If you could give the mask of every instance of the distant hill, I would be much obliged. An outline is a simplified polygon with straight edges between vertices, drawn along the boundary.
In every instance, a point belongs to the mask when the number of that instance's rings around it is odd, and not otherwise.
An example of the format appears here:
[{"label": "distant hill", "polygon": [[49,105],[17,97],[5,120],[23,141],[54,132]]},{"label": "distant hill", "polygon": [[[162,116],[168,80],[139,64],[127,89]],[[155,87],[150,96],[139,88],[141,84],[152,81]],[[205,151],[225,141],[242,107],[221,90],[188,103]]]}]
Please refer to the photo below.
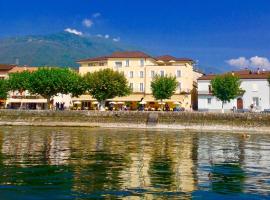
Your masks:
[{"label": "distant hill", "polygon": [[125,45],[120,42],[115,42],[111,40],[94,36],[80,36],[65,32],[60,33],[47,35],[29,36],[25,36],[5,38],[0,39],[0,63],[15,64],[17,59],[20,65],[41,66],[60,66],[77,67],[76,61],[80,59],[97,56],[109,54],[115,51],[132,50],[132,48]]}]

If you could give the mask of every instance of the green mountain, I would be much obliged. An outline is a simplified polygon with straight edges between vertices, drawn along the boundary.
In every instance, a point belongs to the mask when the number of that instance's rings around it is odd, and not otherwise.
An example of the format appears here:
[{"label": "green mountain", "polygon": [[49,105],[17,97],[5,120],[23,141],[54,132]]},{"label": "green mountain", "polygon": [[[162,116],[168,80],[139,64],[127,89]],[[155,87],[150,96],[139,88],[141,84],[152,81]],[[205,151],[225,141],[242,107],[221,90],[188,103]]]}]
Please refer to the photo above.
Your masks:
[{"label": "green mountain", "polygon": [[60,33],[47,35],[29,36],[25,36],[5,38],[0,39],[0,63],[16,64],[18,61],[20,65],[39,66],[59,66],[78,67],[77,60],[82,59],[109,54],[115,51],[132,50],[132,48],[125,45],[119,42],[115,42],[109,39],[102,38],[95,36],[81,36],[65,32]]}]

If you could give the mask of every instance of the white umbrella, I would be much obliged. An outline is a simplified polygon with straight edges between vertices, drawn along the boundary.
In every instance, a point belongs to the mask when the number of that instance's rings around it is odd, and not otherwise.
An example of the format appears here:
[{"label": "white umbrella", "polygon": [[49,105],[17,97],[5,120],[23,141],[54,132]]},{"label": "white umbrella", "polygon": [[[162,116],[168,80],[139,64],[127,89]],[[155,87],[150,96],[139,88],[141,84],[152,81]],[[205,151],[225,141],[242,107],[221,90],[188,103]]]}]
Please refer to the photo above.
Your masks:
[{"label": "white umbrella", "polygon": [[95,101],[91,104],[99,104],[97,103],[99,102]]},{"label": "white umbrella", "polygon": [[81,104],[81,102],[79,101],[75,101],[74,104]]},{"label": "white umbrella", "polygon": [[176,101],[172,104],[176,105],[180,105],[181,103]]},{"label": "white umbrella", "polygon": [[117,102],[117,104],[121,104],[120,105],[125,103],[123,102]]},{"label": "white umbrella", "polygon": [[141,102],[138,103],[140,104],[146,104],[146,102],[145,101],[141,101]]},{"label": "white umbrella", "polygon": [[116,104],[116,102],[111,102],[108,104]]}]

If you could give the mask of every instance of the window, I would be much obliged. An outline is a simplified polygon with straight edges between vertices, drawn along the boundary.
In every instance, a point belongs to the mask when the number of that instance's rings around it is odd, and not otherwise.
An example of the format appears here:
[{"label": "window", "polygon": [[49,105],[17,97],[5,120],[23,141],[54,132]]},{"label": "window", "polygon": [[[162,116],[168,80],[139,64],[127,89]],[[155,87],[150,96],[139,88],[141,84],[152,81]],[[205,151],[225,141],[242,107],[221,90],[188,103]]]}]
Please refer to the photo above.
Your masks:
[{"label": "window", "polygon": [[155,75],[155,71],[151,71],[151,76],[153,79]]},{"label": "window", "polygon": [[177,77],[181,77],[181,70],[177,70],[177,74],[176,75]]},{"label": "window", "polygon": [[210,104],[211,104],[211,100],[213,100],[211,98],[207,98],[207,103]]},{"label": "window", "polygon": [[182,88],[181,83],[180,81],[178,84],[178,88],[181,93],[181,86]]},{"label": "window", "polygon": [[144,76],[144,72],[142,71],[140,71],[140,78],[143,78]]},{"label": "window", "polygon": [[256,84],[252,84],[252,90],[253,92],[257,92],[258,90],[258,85]]},{"label": "window", "polygon": [[257,97],[253,97],[253,105],[256,107],[260,106],[259,105],[259,98]]},{"label": "window", "polygon": [[88,63],[88,66],[95,66],[95,63]]},{"label": "window", "polygon": [[130,83],[130,88],[132,92],[133,90],[133,83]]},{"label": "window", "polygon": [[163,77],[164,77],[165,73],[164,70],[161,70],[160,72],[160,76]]},{"label": "window", "polygon": [[141,59],[140,62],[140,66],[143,67],[144,65],[144,59]]},{"label": "window", "polygon": [[144,84],[142,83],[140,83],[140,92],[143,92],[144,90]]},{"label": "window", "polygon": [[100,62],[99,65],[100,66],[105,66],[105,63],[104,62]]},{"label": "window", "polygon": [[126,60],[126,67],[129,67],[129,60]]},{"label": "window", "polygon": [[117,62],[119,61],[115,62],[115,66],[118,67],[122,67],[122,62]]},{"label": "window", "polygon": [[133,75],[133,71],[130,71],[129,76],[131,78],[133,78],[134,74]]}]

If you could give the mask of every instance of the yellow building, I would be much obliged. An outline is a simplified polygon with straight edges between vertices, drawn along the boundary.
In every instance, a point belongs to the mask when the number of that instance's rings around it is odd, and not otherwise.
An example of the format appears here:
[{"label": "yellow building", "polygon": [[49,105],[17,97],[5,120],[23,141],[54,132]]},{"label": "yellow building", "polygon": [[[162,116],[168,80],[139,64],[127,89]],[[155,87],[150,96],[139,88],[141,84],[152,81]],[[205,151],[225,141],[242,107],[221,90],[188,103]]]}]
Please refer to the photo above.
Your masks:
[{"label": "yellow building", "polygon": [[[167,75],[176,76],[178,83],[178,87],[175,93],[171,98],[163,101],[169,104],[170,108],[174,108],[177,104],[186,109],[190,109],[192,103],[191,100],[191,92],[193,88],[194,73],[193,66],[194,63],[192,59],[186,58],[178,58],[168,55],[156,57],[153,57],[142,52],[134,51],[130,52],[115,52],[108,56],[98,57],[77,61],[80,64],[79,73],[84,76],[86,73],[108,68],[122,72],[123,72],[127,79],[133,92],[131,95],[124,97],[118,97],[114,99],[110,99],[109,101],[129,103],[132,109],[136,109],[138,102],[142,101],[146,103],[146,108],[158,109],[159,105],[152,95],[151,88],[151,81],[156,74],[163,76]],[[88,95],[83,95],[78,99],[74,99],[74,101],[81,101],[84,106],[93,107],[93,99]]]}]

